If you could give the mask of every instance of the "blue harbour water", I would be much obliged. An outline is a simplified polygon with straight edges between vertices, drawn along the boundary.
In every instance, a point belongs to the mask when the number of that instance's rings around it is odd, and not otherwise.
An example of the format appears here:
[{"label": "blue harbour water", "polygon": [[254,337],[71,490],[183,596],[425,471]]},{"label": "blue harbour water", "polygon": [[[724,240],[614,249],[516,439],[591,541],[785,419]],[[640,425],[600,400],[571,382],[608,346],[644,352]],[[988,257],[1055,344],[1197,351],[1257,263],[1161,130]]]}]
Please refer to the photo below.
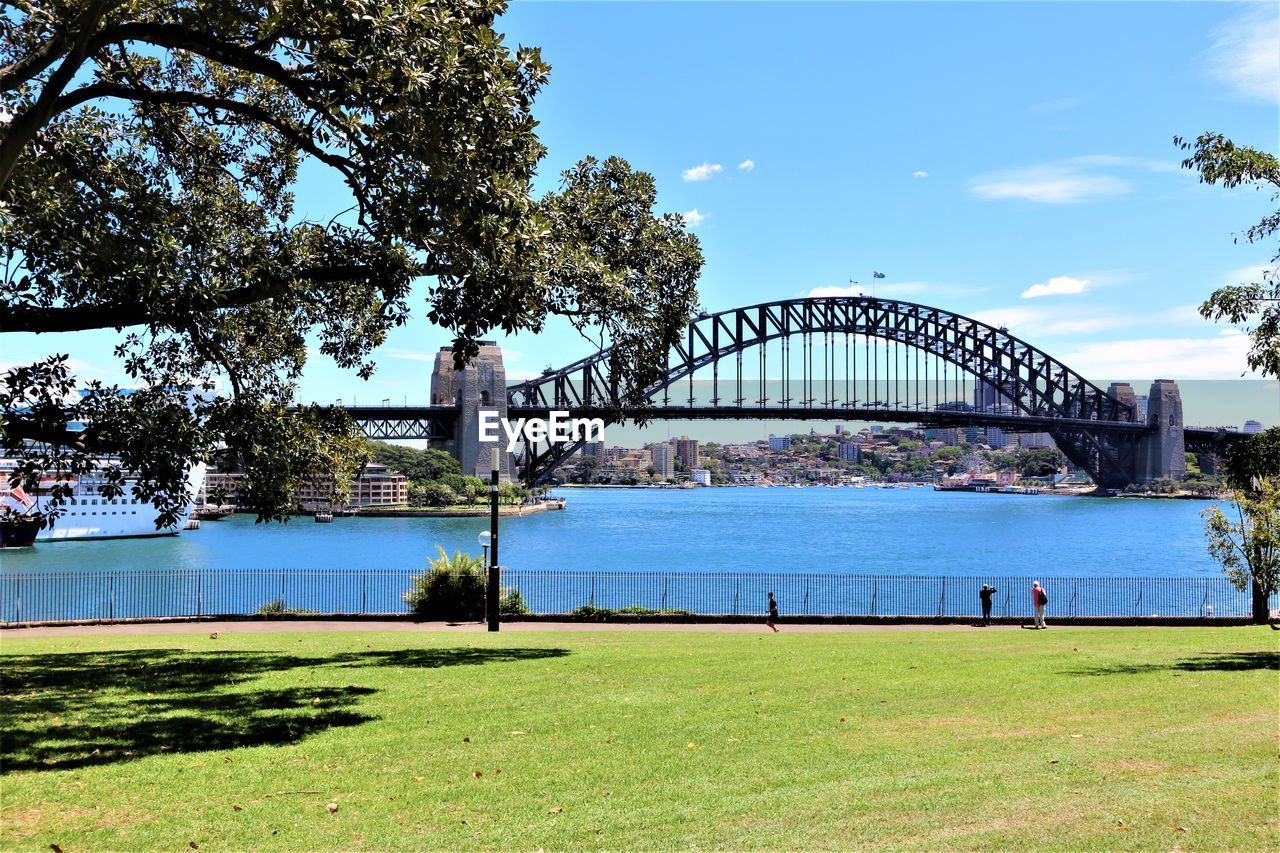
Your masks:
[{"label": "blue harbour water", "polygon": [[[501,555],[503,565],[522,570],[683,572],[782,572],[873,575],[1001,575],[1209,577],[1219,573],[1205,551],[1200,515],[1204,501],[942,493],[926,488],[896,489],[808,488],[618,489],[564,489],[569,509],[502,520]],[[327,526],[302,516],[284,524],[257,524],[242,514],[175,537],[40,544],[37,548],[0,554],[4,573],[93,570],[356,569],[420,569],[439,546],[479,553],[476,536],[488,526],[485,518],[338,518]]]},{"label": "blue harbour water", "polygon": [[[1242,616],[1248,611],[1248,597],[1231,588],[1204,550],[1200,501],[942,493],[929,489],[653,489],[563,490],[569,509],[502,519],[503,584],[518,588],[534,612],[562,614],[584,604],[615,609],[632,606],[721,614],[759,614],[768,591],[777,592],[785,614],[972,617],[977,613],[976,590],[985,581],[999,587],[994,615],[1021,618],[1030,611],[1029,581],[1044,580],[1052,595],[1051,613],[1063,616]],[[256,613],[264,605],[327,613],[405,613],[403,598],[412,574],[423,569],[438,548],[478,553],[477,534],[488,527],[485,518],[341,518],[324,525],[302,516],[286,524],[256,525],[249,516],[236,516],[175,537],[45,544],[0,555],[0,622]]]}]

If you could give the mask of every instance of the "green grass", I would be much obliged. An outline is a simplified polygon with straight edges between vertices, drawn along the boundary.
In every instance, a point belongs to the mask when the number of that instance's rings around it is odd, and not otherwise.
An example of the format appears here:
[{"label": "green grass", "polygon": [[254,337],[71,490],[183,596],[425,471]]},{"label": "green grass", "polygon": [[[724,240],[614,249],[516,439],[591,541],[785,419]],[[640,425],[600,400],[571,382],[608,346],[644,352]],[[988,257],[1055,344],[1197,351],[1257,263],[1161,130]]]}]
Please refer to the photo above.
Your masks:
[{"label": "green grass", "polygon": [[156,635],[39,639],[3,636],[3,847],[8,848],[213,849],[500,848],[1042,848],[1278,849],[1276,812],[1280,634],[1262,629],[1055,629],[1048,631],[733,634],[719,633],[288,634]]}]

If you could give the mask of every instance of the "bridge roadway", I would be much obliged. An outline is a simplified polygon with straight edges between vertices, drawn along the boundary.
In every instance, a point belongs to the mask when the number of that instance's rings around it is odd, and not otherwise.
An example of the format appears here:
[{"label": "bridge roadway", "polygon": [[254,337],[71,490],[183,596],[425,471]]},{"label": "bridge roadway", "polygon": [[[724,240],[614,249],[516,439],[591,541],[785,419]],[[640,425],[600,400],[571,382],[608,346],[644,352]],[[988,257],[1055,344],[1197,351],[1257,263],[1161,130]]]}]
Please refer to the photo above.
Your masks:
[{"label": "bridge roadway", "polygon": [[[918,410],[887,407],[720,407],[654,406],[643,413],[651,420],[777,420],[852,421],[909,423],[932,427],[994,426],[1012,432],[1040,432],[1065,427],[1079,427],[1134,435],[1150,432],[1153,428],[1147,424],[976,412],[957,409]],[[381,440],[446,440],[452,438],[459,413],[458,406],[403,405],[399,406],[345,406],[367,438]],[[1188,428],[1184,434],[1189,447],[1205,448],[1238,440],[1243,434],[1223,430]],[[510,406],[508,418],[549,417],[549,408]],[[609,411],[591,408],[570,410],[571,417],[610,417]],[[621,413],[627,420],[640,413],[625,408]]]}]

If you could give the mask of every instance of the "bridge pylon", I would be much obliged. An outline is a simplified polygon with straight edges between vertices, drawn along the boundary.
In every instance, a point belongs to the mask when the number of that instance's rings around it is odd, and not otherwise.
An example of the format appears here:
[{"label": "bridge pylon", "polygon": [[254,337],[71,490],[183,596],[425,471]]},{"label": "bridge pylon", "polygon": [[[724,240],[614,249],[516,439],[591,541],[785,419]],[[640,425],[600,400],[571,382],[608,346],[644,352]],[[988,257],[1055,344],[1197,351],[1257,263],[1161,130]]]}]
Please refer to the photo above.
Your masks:
[{"label": "bridge pylon", "polygon": [[437,354],[431,379],[431,405],[436,406],[456,405],[458,412],[453,437],[435,445],[449,452],[459,461],[463,475],[480,477],[487,482],[490,472],[490,448],[499,447],[500,480],[509,483],[512,479],[512,463],[510,454],[506,452],[506,439],[499,426],[499,444],[481,444],[479,440],[479,421],[481,411],[494,412],[500,420],[508,414],[508,394],[502,351],[493,341],[481,341],[478,355],[462,369],[455,369],[452,348],[442,346]]},{"label": "bridge pylon", "polygon": [[1158,379],[1151,386],[1147,401],[1147,421],[1154,429],[1139,441],[1135,479],[1135,483],[1148,484],[1156,479],[1184,477],[1187,471],[1185,454],[1186,448],[1184,430],[1183,408],[1179,388],[1174,380]]}]

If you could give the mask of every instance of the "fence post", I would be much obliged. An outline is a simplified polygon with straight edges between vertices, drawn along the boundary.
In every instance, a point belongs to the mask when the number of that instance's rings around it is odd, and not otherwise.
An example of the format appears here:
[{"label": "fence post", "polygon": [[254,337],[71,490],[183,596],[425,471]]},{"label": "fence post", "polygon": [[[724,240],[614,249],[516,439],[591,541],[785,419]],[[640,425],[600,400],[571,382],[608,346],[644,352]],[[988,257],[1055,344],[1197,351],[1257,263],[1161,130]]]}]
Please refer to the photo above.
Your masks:
[{"label": "fence post", "polygon": [[367,596],[367,587],[368,575],[362,572],[361,576],[362,582],[362,599],[361,612],[366,614],[368,613]]},{"label": "fence post", "polygon": [[806,616],[809,615],[809,596],[810,578],[806,575],[806,580],[803,609]]},{"label": "fence post", "polygon": [[1137,617],[1141,615],[1142,591],[1142,584],[1141,579],[1138,579],[1138,597],[1135,606],[1134,616]]},{"label": "fence post", "polygon": [[593,573],[590,577],[589,606],[594,607],[594,597],[595,577]]},{"label": "fence post", "polygon": [[945,609],[946,583],[946,578],[944,575],[941,579],[941,592],[939,604],[938,615],[940,618],[944,615]]},{"label": "fence post", "polygon": [[202,617],[202,584],[203,574],[199,572],[196,577],[197,581],[197,601],[196,614],[197,618]]},{"label": "fence post", "polygon": [[114,620],[114,572],[108,577],[108,620]]},{"label": "fence post", "polygon": [[664,584],[661,602],[661,609],[667,609],[668,587],[669,583],[669,576],[664,574]]},{"label": "fence post", "polygon": [[878,615],[877,610],[878,580],[878,578],[873,578],[873,590],[871,602],[871,615]]}]

